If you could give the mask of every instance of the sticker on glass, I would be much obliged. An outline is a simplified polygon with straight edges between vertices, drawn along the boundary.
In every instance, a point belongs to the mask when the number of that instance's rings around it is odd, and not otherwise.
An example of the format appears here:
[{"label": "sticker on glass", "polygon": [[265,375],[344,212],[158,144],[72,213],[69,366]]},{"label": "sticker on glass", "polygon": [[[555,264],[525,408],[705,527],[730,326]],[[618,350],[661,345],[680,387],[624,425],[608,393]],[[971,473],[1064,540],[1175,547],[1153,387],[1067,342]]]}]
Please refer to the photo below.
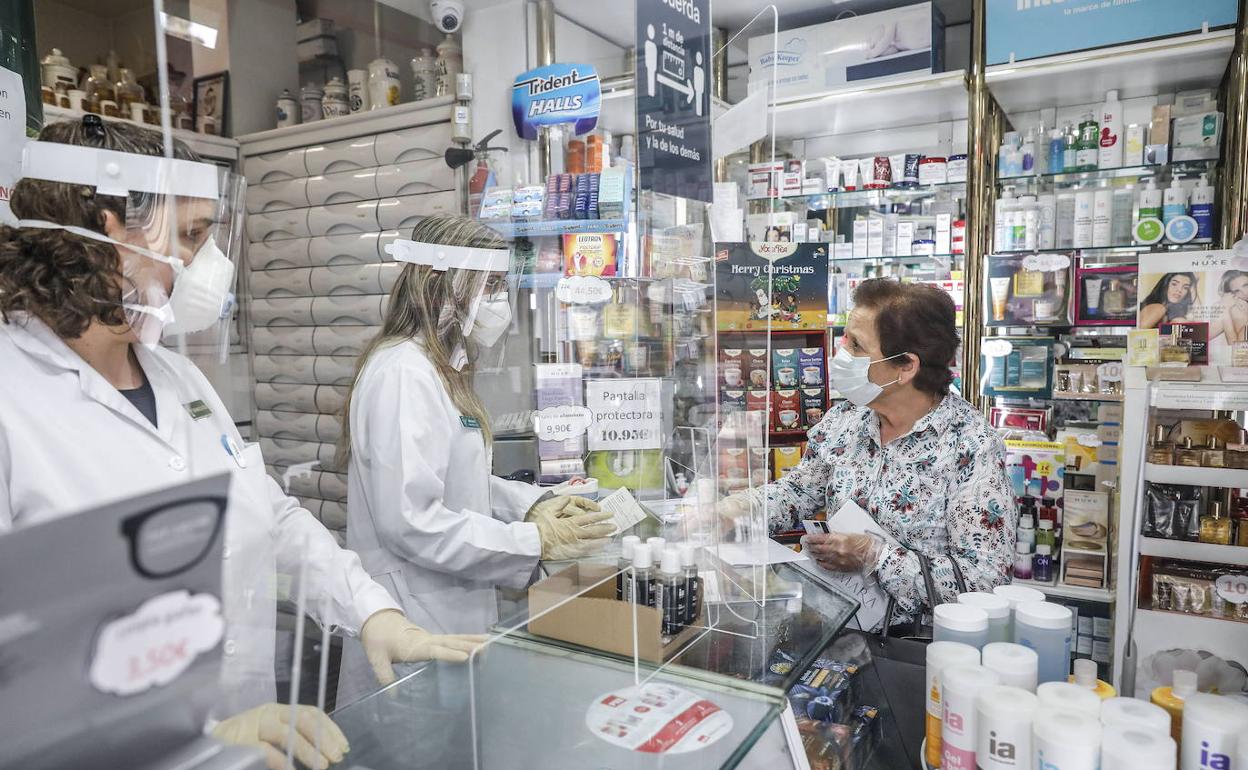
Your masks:
[{"label": "sticker on glass", "polygon": [[591,732],[611,744],[635,751],[658,754],[679,754],[693,752],[711,745],[729,733],[733,726],[732,717],[713,703],[692,692],[666,684],[653,682],[603,694],[591,705],[586,716],[586,725]]},{"label": "sticker on glass", "polygon": [[97,639],[89,671],[89,681],[98,691],[125,696],[135,695],[153,687],[167,685],[187,670],[199,655],[214,648],[220,640],[224,629],[220,600],[211,594],[193,594],[181,589],[149,598],[135,612],[105,624]]}]

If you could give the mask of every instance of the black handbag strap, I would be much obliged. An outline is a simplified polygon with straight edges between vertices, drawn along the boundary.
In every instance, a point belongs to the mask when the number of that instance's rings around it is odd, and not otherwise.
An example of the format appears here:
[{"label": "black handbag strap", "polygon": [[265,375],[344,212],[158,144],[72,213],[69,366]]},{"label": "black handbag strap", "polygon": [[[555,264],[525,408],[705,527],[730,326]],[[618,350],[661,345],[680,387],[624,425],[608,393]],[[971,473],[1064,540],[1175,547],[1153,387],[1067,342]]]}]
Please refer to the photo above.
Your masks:
[{"label": "black handbag strap", "polygon": [[[937,603],[938,595],[932,575],[930,558],[924,554],[916,553],[920,563],[920,571],[924,586],[928,606],[934,609]],[[884,638],[888,639],[891,624],[896,608],[896,598],[889,594],[881,633]],[[963,593],[967,590],[964,575],[959,564],[951,555],[947,554],[953,573],[955,584],[959,593]],[[920,611],[915,614],[911,636],[918,637],[922,635],[922,607]]]}]

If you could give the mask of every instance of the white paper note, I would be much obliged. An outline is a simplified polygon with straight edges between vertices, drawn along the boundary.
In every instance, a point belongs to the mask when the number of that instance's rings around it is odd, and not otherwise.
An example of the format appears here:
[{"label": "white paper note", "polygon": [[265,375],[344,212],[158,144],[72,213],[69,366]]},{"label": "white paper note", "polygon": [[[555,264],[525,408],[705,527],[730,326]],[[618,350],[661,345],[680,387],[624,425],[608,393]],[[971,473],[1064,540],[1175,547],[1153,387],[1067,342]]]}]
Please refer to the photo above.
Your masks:
[{"label": "white paper note", "polygon": [[612,514],[612,522],[616,527],[615,533],[627,530],[646,518],[646,513],[633,497],[627,488],[620,488],[598,501],[600,508]]},{"label": "white paper note", "polygon": [[[865,575],[855,572],[835,572],[823,569],[824,574],[844,592],[859,599],[861,605],[854,619],[860,629],[866,631],[874,630],[882,623],[887,607],[888,596],[872,574]],[[835,533],[850,534],[872,534],[884,538],[884,532],[870,515],[853,501],[848,501],[827,522],[830,530]]]},{"label": "white paper note", "polygon": [[22,153],[25,142],[26,109],[22,78],[16,73],[0,66],[0,224],[16,224],[16,218],[12,215],[9,205],[9,194],[21,174]]}]

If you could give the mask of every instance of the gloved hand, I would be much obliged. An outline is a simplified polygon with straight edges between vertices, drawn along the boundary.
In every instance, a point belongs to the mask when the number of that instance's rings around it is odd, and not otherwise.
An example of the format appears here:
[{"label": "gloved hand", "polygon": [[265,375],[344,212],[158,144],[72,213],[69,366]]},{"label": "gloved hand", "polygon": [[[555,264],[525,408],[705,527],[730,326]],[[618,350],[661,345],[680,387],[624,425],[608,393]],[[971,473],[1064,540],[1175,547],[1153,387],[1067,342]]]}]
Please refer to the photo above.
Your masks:
[{"label": "gloved hand", "polygon": [[607,512],[593,512],[560,517],[539,516],[532,523],[536,524],[541,541],[541,560],[561,560],[581,558],[601,550],[615,531],[615,526],[610,520],[613,516]]},{"label": "gloved hand", "polygon": [[401,612],[395,609],[377,611],[368,618],[360,632],[362,646],[380,684],[385,686],[395,682],[392,663],[437,660],[457,663],[467,661],[470,653],[488,640],[485,635],[434,635],[410,622]]},{"label": "gloved hand", "polygon": [[532,505],[526,514],[525,521],[531,523],[543,518],[558,518],[596,512],[601,510],[597,503],[586,498],[578,496],[551,496],[540,499]]},{"label": "gloved hand", "polygon": [[868,572],[874,568],[884,546],[884,541],[878,537],[870,534],[854,534],[832,533],[804,536],[803,541],[810,554],[820,566],[827,570],[841,572]]},{"label": "gloved hand", "polygon": [[751,509],[750,496],[748,492],[739,492],[719,500],[715,505],[715,513],[722,518],[733,520],[749,516]]},{"label": "gloved hand", "polygon": [[[269,770],[285,770],[287,741],[290,736],[290,706],[269,702],[224,720],[214,727],[211,734],[228,744],[259,747],[263,751]],[[332,763],[341,762],[350,746],[341,730],[322,712],[313,706],[297,705],[295,709],[294,756],[302,765],[313,770],[324,770]]]}]

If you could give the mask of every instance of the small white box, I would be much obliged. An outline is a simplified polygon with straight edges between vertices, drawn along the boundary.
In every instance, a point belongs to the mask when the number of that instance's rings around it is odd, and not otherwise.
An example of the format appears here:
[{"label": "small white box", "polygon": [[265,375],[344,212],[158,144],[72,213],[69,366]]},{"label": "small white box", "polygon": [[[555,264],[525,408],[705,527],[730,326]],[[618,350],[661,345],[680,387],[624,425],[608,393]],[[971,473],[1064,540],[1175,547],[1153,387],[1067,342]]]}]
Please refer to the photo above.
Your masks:
[{"label": "small white box", "polygon": [[853,231],[852,254],[853,258],[866,258],[868,255],[868,239],[869,233],[868,220],[859,218],[855,220],[853,224]]},{"label": "small white box", "polygon": [[1094,632],[1094,626],[1093,617],[1084,615],[1078,618],[1078,634],[1081,636],[1092,636]]},{"label": "small white box", "polygon": [[1218,158],[1224,115],[1220,112],[1206,112],[1175,118],[1172,124],[1172,144],[1169,158],[1173,161],[1182,161],[1212,159]]},{"label": "small white box", "polygon": [[946,213],[936,214],[935,237],[934,249],[936,254],[944,255],[952,253],[951,233],[952,215]]},{"label": "small white box", "polygon": [[1093,637],[1101,639],[1109,639],[1112,635],[1112,624],[1110,618],[1106,617],[1098,617],[1094,619]]},{"label": "small white box", "polygon": [[883,256],[884,234],[884,221],[883,217],[877,216],[868,217],[867,224],[868,231],[867,244],[867,257],[878,257]]},{"label": "small white box", "polygon": [[832,251],[834,259],[840,260],[845,259],[850,259],[854,257],[854,248],[855,244],[851,242],[834,243]]},{"label": "small white box", "polygon": [[781,193],[783,197],[802,195],[804,178],[800,172],[789,172],[787,171],[782,174]]},{"label": "small white box", "polygon": [[795,222],[792,227],[792,241],[796,243],[807,242],[808,232],[807,223],[803,221],[801,222]]},{"label": "small white box", "polygon": [[1085,656],[1091,656],[1093,651],[1093,640],[1091,636],[1081,635],[1077,637],[1076,652],[1078,655]]},{"label": "small white box", "polygon": [[1111,659],[1111,643],[1107,640],[1093,640],[1091,651],[1091,659],[1098,663],[1109,663]]},{"label": "small white box", "polygon": [[894,213],[884,214],[883,220],[882,247],[882,256],[896,256],[897,231],[900,216]]},{"label": "small white box", "polygon": [[1132,123],[1127,126],[1125,132],[1123,166],[1130,167],[1143,165],[1145,141],[1145,125]]},{"label": "small white box", "polygon": [[897,223],[895,242],[895,254],[898,256],[911,256],[912,242],[914,238],[914,223],[909,221]]}]

